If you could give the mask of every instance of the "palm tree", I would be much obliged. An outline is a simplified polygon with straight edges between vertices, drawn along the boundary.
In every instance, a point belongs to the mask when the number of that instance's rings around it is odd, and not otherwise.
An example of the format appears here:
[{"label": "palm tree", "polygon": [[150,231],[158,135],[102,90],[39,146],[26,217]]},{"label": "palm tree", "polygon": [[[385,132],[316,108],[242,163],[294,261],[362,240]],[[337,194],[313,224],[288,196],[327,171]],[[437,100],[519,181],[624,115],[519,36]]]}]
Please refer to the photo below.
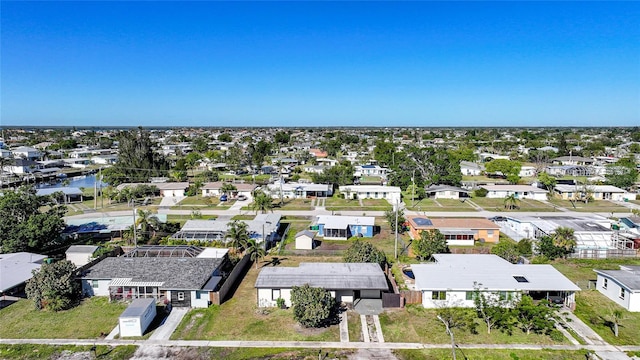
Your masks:
[{"label": "palm tree", "polygon": [[624,318],[624,314],[622,310],[620,309],[611,309],[610,312],[611,322],[613,326],[613,329],[615,337],[618,337],[619,333],[619,326],[621,322]]},{"label": "palm tree", "polygon": [[508,195],[504,200],[504,207],[507,209],[516,209],[518,206],[519,201],[520,201],[515,194]]},{"label": "palm tree", "polygon": [[266,252],[262,245],[257,243],[255,239],[251,239],[247,241],[247,252],[250,256],[250,260],[254,261],[257,269],[258,261],[261,257],[265,256]]},{"label": "palm tree", "polygon": [[244,221],[234,220],[228,224],[227,238],[230,238],[230,243],[235,253],[239,249],[245,247],[249,239],[248,226]]},{"label": "palm tree", "polygon": [[563,255],[566,259],[566,255],[572,252],[576,245],[576,238],[574,234],[574,230],[572,228],[564,227],[558,227],[555,231],[552,237],[553,242],[556,247],[563,249],[564,254]]},{"label": "palm tree", "polygon": [[147,242],[150,238],[155,237],[157,229],[159,228],[159,222],[156,216],[149,210],[144,210],[138,209],[136,219],[135,226],[139,228],[142,235]]},{"label": "palm tree", "polygon": [[268,195],[261,191],[255,191],[254,194],[254,201],[250,207],[257,212],[266,213],[273,208],[273,203],[272,198]]}]

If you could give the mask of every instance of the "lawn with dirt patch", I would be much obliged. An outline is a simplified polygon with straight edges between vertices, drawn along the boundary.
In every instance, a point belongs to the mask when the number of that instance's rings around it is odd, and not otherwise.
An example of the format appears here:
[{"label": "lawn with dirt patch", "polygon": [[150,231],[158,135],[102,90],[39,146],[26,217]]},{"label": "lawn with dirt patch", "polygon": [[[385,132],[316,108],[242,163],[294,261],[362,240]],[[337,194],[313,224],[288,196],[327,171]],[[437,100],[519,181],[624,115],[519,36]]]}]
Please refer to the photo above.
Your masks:
[{"label": "lawn with dirt patch", "polygon": [[475,197],[471,200],[479,206],[488,211],[500,211],[519,212],[517,211],[526,212],[549,212],[558,211],[552,205],[535,200],[527,199],[518,199],[516,204],[517,208],[513,209],[509,209],[505,207],[505,200],[498,198]]},{"label": "lawn with dirt patch", "polygon": [[20,300],[15,303],[0,310],[0,319],[2,319],[2,326],[0,326],[0,338],[78,338],[82,339],[97,338],[110,332],[118,323],[118,317],[126,308],[128,304],[117,302],[109,303],[107,297],[94,297],[88,299],[84,299],[80,305],[68,310],[57,312],[43,310],[39,311],[34,309],[33,304],[30,300]]},{"label": "lawn with dirt patch", "polygon": [[555,205],[561,207],[565,208],[572,211],[583,212],[615,213],[626,213],[630,212],[630,209],[620,205],[604,200],[596,200],[585,203],[581,201],[570,201],[553,198],[548,200]]},{"label": "lawn with dirt patch", "polygon": [[[436,310],[424,308],[420,305],[409,305],[404,309],[388,311],[380,315],[380,321],[386,342],[412,342],[441,344],[450,342],[450,337],[445,333],[445,329],[441,322],[436,318]],[[562,343],[554,342],[549,336],[532,333],[528,335],[518,329],[514,329],[512,336],[496,329],[487,335],[486,325],[478,318],[477,335],[465,329],[456,329],[455,334],[456,342],[468,344],[536,344],[540,345],[559,344],[568,344],[566,338]]]},{"label": "lawn with dirt patch", "polygon": [[382,199],[361,199],[362,205],[361,205],[359,200],[355,199],[345,199],[338,197],[330,197],[326,198],[325,207],[327,210],[334,211],[385,211],[391,209],[392,207],[386,200]]},{"label": "lawn with dirt patch", "polygon": [[[70,359],[75,358],[74,355],[81,359],[89,359],[93,358],[92,346],[56,345],[32,344],[16,344],[14,345],[0,344],[0,359],[18,359],[22,360],[41,359]],[[137,346],[131,345],[114,346],[96,345],[95,350],[96,358],[108,360],[121,360],[131,358],[137,349]]]},{"label": "lawn with dirt patch", "polygon": [[[268,340],[323,341],[339,341],[339,325],[334,325],[328,328],[314,329],[307,329],[302,327],[295,322],[291,309],[263,308],[257,307],[256,289],[254,287],[259,270],[251,266],[232,298],[220,306],[214,305],[206,309],[192,309],[185,317],[172,336],[172,339],[194,340],[198,339],[217,340]],[[301,262],[318,262],[341,261],[336,257],[285,257],[279,259],[281,263],[277,266],[296,266]],[[272,262],[273,257],[268,257],[259,263],[263,264]]]},{"label": "lawn with dirt patch", "polygon": [[[538,360],[542,359],[549,360],[584,360],[588,350],[531,350],[511,349],[507,350],[491,349],[457,349],[456,354],[459,359],[490,360]],[[394,350],[393,353],[397,356],[399,360],[431,360],[452,359],[452,354],[450,349],[425,349],[423,350]]]},{"label": "lawn with dirt patch", "polygon": [[409,210],[421,212],[434,212],[443,211],[448,212],[471,211],[475,211],[477,210],[467,203],[466,200],[460,199],[461,200],[453,199],[437,199],[427,198],[419,200],[415,200],[412,204],[411,196],[403,198]]}]

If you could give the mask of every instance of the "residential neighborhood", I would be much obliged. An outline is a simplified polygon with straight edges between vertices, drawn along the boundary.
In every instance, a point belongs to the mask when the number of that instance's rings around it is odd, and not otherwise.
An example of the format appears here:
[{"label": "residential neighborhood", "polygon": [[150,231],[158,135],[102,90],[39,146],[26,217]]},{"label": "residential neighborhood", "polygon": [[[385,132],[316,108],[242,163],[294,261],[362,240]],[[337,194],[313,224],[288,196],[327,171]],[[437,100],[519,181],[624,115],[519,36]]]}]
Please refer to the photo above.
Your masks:
[{"label": "residential neighborhood", "polygon": [[[128,339],[172,341],[239,341],[303,342],[348,352],[334,357],[360,356],[362,344],[400,359],[400,344],[430,344],[442,349],[462,349],[488,343],[500,352],[514,344],[539,347],[540,359],[547,347],[601,359],[632,358],[639,342],[640,214],[639,181],[640,139],[635,129],[622,129],[616,139],[597,137],[607,129],[529,129],[540,144],[521,139],[513,128],[508,144],[477,142],[476,150],[461,145],[469,130],[391,128],[375,132],[368,129],[234,129],[90,129],[78,131],[4,129],[1,215],[2,316],[7,325],[0,330],[1,339],[31,338],[26,320],[41,313],[54,322],[63,314],[98,306],[108,316],[90,312],[82,316],[101,319],[87,337],[105,346],[126,346]],[[579,158],[570,140],[586,138],[608,144]],[[37,331],[36,338],[75,339],[74,325],[87,319],[71,318],[68,331]],[[572,156],[557,156],[565,150],[537,150],[541,144],[554,144],[563,137]],[[69,291],[54,295],[44,291],[50,280],[64,281]],[[556,172],[556,166],[582,166],[579,172]],[[152,159],[149,163],[133,166],[120,159]],[[279,332],[258,327],[264,321],[275,323]],[[316,141],[318,131],[339,141]],[[68,159],[87,159],[84,167],[74,166]],[[479,139],[494,130],[478,129],[474,135]],[[449,333],[454,320],[468,324]],[[21,161],[33,162],[22,171],[14,171]],[[10,209],[21,208],[20,219]],[[51,168],[49,154],[58,158]],[[50,142],[40,145],[44,133]],[[60,143],[75,145],[63,150]],[[432,137],[442,139],[434,147]]]}]

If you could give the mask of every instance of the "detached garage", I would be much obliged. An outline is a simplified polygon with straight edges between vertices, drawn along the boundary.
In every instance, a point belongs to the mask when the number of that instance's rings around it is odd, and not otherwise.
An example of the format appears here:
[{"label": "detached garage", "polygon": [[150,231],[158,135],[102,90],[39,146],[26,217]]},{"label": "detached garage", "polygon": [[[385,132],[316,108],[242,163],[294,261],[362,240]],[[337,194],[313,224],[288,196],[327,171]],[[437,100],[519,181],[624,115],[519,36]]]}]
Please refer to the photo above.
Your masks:
[{"label": "detached garage", "polygon": [[142,336],[145,332],[155,317],[156,315],[156,310],[155,299],[151,298],[140,298],[133,301],[119,317],[119,327],[120,337]]}]

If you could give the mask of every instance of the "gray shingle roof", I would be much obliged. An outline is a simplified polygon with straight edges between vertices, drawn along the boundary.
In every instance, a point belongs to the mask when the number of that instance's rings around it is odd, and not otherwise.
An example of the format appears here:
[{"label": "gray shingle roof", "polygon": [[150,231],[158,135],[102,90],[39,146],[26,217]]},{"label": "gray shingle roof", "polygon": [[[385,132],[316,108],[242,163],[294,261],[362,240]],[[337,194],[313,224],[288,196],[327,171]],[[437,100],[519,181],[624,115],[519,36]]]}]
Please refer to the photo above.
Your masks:
[{"label": "gray shingle roof", "polygon": [[103,279],[130,278],[135,282],[164,282],[160,289],[183,289],[187,290],[200,289],[207,283],[213,273],[222,263],[223,259],[209,258],[164,258],[160,257],[146,258],[108,257],[87,270],[84,275],[83,279]]},{"label": "gray shingle roof", "polygon": [[628,290],[632,292],[640,292],[640,266],[625,266],[621,268],[628,270],[594,270],[595,272],[611,279],[618,283]]},{"label": "gray shingle roof", "polygon": [[301,286],[308,283],[311,287],[319,287],[330,290],[352,289],[357,290],[387,290],[388,287],[385,276],[378,264],[372,263],[300,263],[299,267],[267,267],[262,269],[257,278],[255,288],[290,288],[293,286]]}]

